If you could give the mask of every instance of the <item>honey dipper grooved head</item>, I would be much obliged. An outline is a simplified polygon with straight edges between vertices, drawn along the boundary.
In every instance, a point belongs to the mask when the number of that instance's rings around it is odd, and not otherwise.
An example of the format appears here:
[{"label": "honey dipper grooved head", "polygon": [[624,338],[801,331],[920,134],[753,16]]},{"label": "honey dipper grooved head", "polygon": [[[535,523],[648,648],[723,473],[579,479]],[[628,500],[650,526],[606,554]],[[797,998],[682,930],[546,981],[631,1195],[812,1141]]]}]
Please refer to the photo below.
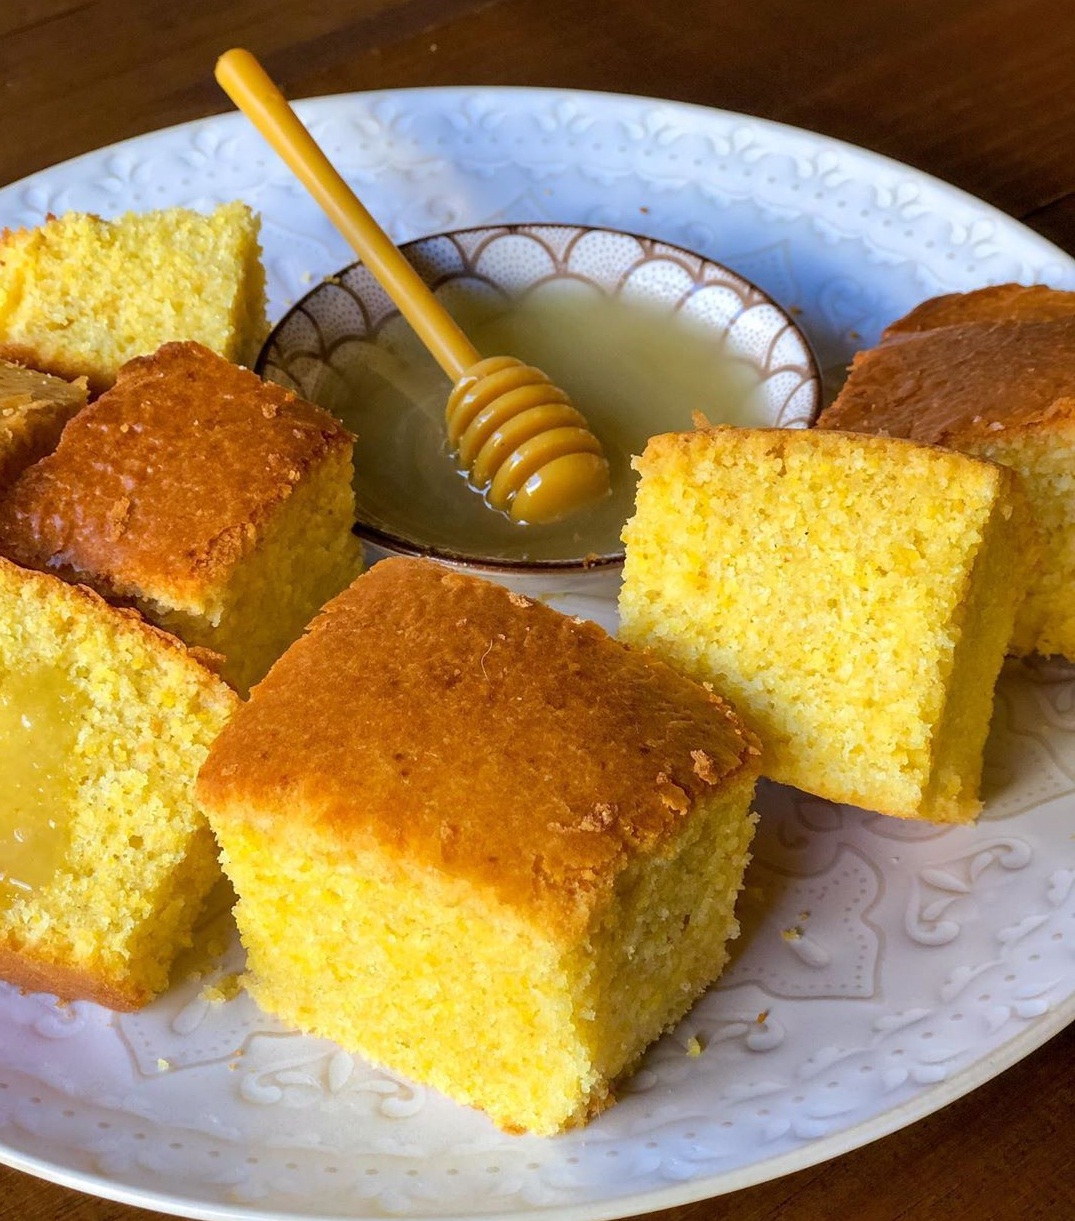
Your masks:
[{"label": "honey dipper grooved head", "polygon": [[518,521],[538,524],[556,521],[610,494],[609,468],[599,440],[589,429],[585,419],[570,403],[566,394],[552,383],[544,373],[510,356],[483,359],[466,370],[452,391],[447,406],[448,437],[461,467],[467,471],[472,486],[484,493],[488,503]]}]

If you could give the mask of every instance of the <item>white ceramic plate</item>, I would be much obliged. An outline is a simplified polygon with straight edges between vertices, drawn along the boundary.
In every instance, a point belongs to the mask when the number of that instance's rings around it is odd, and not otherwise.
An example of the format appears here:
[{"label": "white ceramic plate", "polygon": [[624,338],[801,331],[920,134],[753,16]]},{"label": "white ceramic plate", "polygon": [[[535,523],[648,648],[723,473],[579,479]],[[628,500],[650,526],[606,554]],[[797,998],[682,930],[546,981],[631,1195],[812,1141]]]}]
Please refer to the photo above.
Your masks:
[{"label": "white ceramic plate", "polygon": [[[747,929],[724,981],[648,1056],[618,1105],[585,1130],[549,1140],[502,1136],[485,1120],[318,1041],[286,1032],[241,997],[220,1005],[202,997],[203,980],[186,980],[142,1014],[119,1016],[85,1003],[65,1007],[0,986],[0,1157],[17,1167],[102,1195],[195,1217],[554,1217],[561,1221],[626,1216],[732,1190],[841,1153],[940,1107],[1025,1055],[1075,1016],[1075,688],[1065,671],[1014,666],[1002,681],[986,767],[987,810],[978,827],[943,831],[850,810],[771,787],[760,795],[763,817],[744,910]],[[299,106],[333,157],[398,239],[488,222],[541,220],[605,225],[663,238],[728,263],[801,316],[824,366],[832,371],[919,298],[1011,278],[1075,288],[1075,262],[1010,219],[912,170],[822,137],[735,115],[660,101],[542,90],[448,89],[327,98]],[[150,135],[70,162],[0,191],[0,224],[30,223],[70,208],[115,212],[181,203],[204,207],[239,195],[263,211],[273,314],[349,258],[343,244],[243,120],[229,115]],[[235,945],[209,965],[210,977],[239,966]],[[229,919],[222,905],[207,931],[227,938]],[[610,605],[593,601],[583,608],[610,622]]]}]

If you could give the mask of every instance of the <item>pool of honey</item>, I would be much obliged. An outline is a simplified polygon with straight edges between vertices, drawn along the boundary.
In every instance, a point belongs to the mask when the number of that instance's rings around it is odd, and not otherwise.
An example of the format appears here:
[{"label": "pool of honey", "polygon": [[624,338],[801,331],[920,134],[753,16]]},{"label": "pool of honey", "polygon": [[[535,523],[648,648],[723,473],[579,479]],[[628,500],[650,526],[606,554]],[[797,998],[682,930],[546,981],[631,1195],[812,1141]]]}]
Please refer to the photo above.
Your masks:
[{"label": "pool of honey", "polygon": [[77,784],[73,765],[82,702],[68,678],[54,667],[38,666],[0,675],[0,757],[4,758],[3,782],[0,786],[0,910],[9,905],[15,897],[36,891],[48,883],[64,853],[69,836],[68,817],[74,801]]},{"label": "pool of honey", "polygon": [[692,428],[692,413],[701,412],[712,422],[749,425],[762,416],[759,372],[733,353],[713,330],[655,306],[603,296],[579,283],[575,291],[536,293],[515,304],[461,290],[448,304],[482,355],[513,354],[543,370],[568,393],[602,442],[611,465],[612,495],[602,503],[560,523],[522,526],[489,509],[460,473],[446,447],[444,415],[450,384],[402,320],[387,324],[375,344],[359,340],[341,345],[310,396],[340,417],[356,435],[356,502],[359,521],[422,546],[502,560],[562,560],[621,552],[620,532],[633,507],[635,478],[629,463],[652,434]]}]

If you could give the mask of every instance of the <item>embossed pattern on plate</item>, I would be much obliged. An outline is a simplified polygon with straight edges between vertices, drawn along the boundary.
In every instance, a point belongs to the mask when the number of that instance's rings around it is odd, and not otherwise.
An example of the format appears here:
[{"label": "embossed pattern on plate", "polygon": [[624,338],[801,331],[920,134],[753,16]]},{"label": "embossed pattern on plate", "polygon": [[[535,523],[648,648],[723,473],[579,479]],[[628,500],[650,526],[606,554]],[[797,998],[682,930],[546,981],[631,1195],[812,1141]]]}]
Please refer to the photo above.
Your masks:
[{"label": "embossed pattern on plate", "polygon": [[[729,971],[678,1029],[654,1047],[618,1105],[585,1130],[551,1140],[502,1136],[482,1118],[319,1041],[287,1032],[242,997],[211,1003],[191,963],[165,997],[139,1015],[117,1015],[84,1003],[63,1008],[0,984],[0,1157],[17,1166],[96,1193],[197,1217],[554,1216],[562,1220],[624,1216],[727,1191],[829,1157],[932,1111],[1014,1062],[1075,1016],[1075,684],[1064,666],[1011,664],[1002,679],[986,767],[987,810],[978,827],[940,830],[839,807],[768,785],[759,797],[763,820],[743,905],[744,931]],[[728,113],[645,99],[526,89],[443,89],[327,98],[300,104],[299,111],[397,239],[487,223],[545,221],[612,226],[682,245],[730,265],[798,315],[834,385],[854,349],[872,341],[889,319],[929,294],[1012,279],[1075,288],[1075,262],[1006,217],[910,169],[815,135]],[[154,134],[62,165],[0,191],[0,221],[33,224],[48,210],[202,206],[240,195],[263,212],[273,316],[349,257],[340,240],[240,117],[229,115]],[[239,968],[242,957],[234,942],[209,965],[209,982]],[[206,943],[230,936],[225,898],[207,919]],[[566,602],[611,624],[609,603]]]}]

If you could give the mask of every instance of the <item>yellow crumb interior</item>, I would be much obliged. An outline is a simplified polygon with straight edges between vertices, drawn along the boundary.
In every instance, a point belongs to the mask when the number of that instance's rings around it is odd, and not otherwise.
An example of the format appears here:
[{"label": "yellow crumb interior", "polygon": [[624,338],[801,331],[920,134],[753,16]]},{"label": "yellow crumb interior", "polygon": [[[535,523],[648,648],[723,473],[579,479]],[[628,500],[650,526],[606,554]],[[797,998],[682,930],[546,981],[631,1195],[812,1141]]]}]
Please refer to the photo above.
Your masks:
[{"label": "yellow crumb interior", "polygon": [[85,600],[40,592],[62,584],[50,578],[18,579],[10,566],[0,576],[0,757],[20,752],[18,782],[0,797],[0,845],[28,835],[35,846],[32,863],[12,854],[14,879],[0,881],[0,945],[40,964],[82,972],[130,1008],[142,1004],[166,986],[174,951],[187,940],[203,898],[218,874],[213,838],[192,797],[197,771],[236,702],[233,693],[214,676],[117,612],[96,604],[87,612]]},{"label": "yellow crumb interior", "polygon": [[1075,426],[1055,425],[1040,431],[998,432],[986,440],[958,441],[958,447],[1014,468],[1021,476],[1035,525],[1041,537],[1042,555],[1032,577],[1029,592],[1017,619],[1013,648],[1020,654],[1036,651],[1045,656],[1058,654],[1075,659],[1075,603],[1070,592],[1075,586],[1075,463],[1071,460],[1075,447]]},{"label": "yellow crumb interior", "polygon": [[625,530],[627,556],[620,608],[623,639],[647,645],[695,678],[710,681],[737,706],[762,737],[764,774],[814,793],[888,814],[962,822],[975,817],[982,750],[992,705],[992,690],[1026,580],[1022,535],[1008,519],[1014,510],[992,466],[912,443],[834,433],[786,434],[729,430],[653,441],[642,461],[636,514]]},{"label": "yellow crumb interior", "polygon": [[133,599],[150,619],[191,644],[212,649],[226,657],[222,675],[244,695],[299,635],[320,607],[351,583],[361,570],[361,545],[350,529],[355,521],[350,450],[335,448],[303,476],[286,500],[277,505],[261,526],[254,548],[234,564],[223,586],[204,588],[200,602],[185,605],[149,596],[151,591]]},{"label": "yellow crumb interior", "polygon": [[663,855],[636,859],[621,875],[614,894],[580,941],[567,944],[497,900],[443,873],[418,870],[371,847],[342,854],[338,841],[278,817],[271,833],[257,829],[237,811],[210,816],[222,845],[222,861],[240,896],[235,915],[249,956],[249,987],[260,1004],[296,1027],[334,1039],[346,1048],[485,1111],[503,1128],[548,1134],[582,1122],[608,1102],[611,1082],[634,1065],[648,1043],[679,1018],[724,965],[727,940],[738,932],[733,912],[754,825],[748,812],[753,775],[738,778],[695,810]]},{"label": "yellow crumb interior", "polygon": [[71,213],[48,221],[36,229],[11,232],[0,246],[0,345],[12,345],[29,363],[65,377],[87,375],[96,390],[112,385],[120,364],[172,340],[195,340],[238,363],[252,363],[265,334],[265,279],[258,240],[259,220],[243,203],[222,204],[207,217],[184,208],[127,214],[111,222],[89,214]]},{"label": "yellow crumb interior", "polygon": [[[990,513],[983,526],[981,542],[974,556],[964,599],[954,608],[952,630],[955,642],[941,714],[932,734],[932,758],[922,806],[931,820],[939,822],[962,822],[979,812],[978,783],[992,708],[992,696],[1002,658],[1013,634],[1013,619],[1020,601],[1015,594],[1027,587],[1027,553],[1038,555],[1038,538],[1027,538],[1023,510],[1002,502],[998,509]],[[1017,513],[1020,527],[1014,530],[1011,515]]]}]

